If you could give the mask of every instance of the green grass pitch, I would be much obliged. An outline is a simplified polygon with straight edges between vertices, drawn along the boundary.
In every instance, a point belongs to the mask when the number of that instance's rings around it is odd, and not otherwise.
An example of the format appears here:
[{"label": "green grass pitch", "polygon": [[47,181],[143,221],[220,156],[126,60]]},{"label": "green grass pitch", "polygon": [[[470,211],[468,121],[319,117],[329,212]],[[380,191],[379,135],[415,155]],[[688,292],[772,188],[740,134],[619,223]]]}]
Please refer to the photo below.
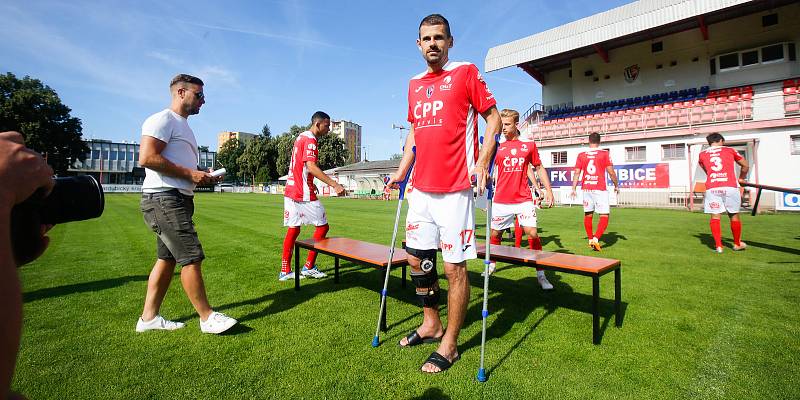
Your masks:
[{"label": "green grass pitch", "polygon": [[[797,399],[800,392],[800,215],[743,215],[743,238],[750,246],[745,252],[732,253],[728,218],[723,219],[724,255],[712,253],[707,216],[686,211],[613,209],[603,251],[599,255],[587,248],[580,207],[541,210],[539,220],[544,249],[621,259],[624,326],[616,328],[613,321],[613,274],[601,278],[602,345],[591,344],[591,278],[547,272],[556,289],[544,294],[536,284],[534,269],[500,264],[490,286],[486,364],[489,382],[476,382],[480,351],[482,284],[480,260],[468,263],[471,292],[467,318],[459,340],[462,359],[442,375],[428,375],[417,371],[435,344],[400,350],[395,343],[422,320],[411,285],[401,290],[399,269],[391,274],[388,305],[389,331],[381,334],[382,346],[371,348],[378,308],[381,277],[377,271],[344,262],[342,281],[304,279],[301,292],[293,291],[293,282],[277,281],[283,237],[281,196],[249,194],[198,194],[195,222],[207,256],[203,266],[209,298],[214,308],[242,321],[233,335],[201,335],[197,317],[175,276],[161,312],[165,317],[188,323],[180,331],[134,333],[135,323],[141,312],[148,274],[155,258],[155,238],[143,223],[136,195],[110,194],[103,218],[54,227],[50,249],[41,259],[20,269],[25,301],[24,331],[13,388],[33,399],[252,399],[260,398],[449,399]],[[332,235],[385,244],[390,241],[396,202],[325,198]],[[332,276],[333,260],[320,255],[318,265]],[[476,211],[480,241],[484,239],[484,212]],[[304,226],[301,239],[311,236],[311,228]]]}]

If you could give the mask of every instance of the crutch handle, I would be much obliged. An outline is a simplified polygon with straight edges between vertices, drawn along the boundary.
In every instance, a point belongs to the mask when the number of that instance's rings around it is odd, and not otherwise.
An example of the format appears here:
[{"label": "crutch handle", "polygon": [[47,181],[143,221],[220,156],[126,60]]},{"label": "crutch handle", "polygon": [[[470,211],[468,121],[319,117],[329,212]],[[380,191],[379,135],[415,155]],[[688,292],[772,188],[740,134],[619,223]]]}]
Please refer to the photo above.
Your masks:
[{"label": "crutch handle", "polygon": [[411,163],[406,173],[406,175],[403,181],[399,182],[399,191],[400,189],[399,198],[400,200],[404,199],[405,192],[406,186],[410,178],[411,173],[412,173],[415,162],[416,150],[416,146],[412,146],[412,153],[414,154],[414,158]]}]

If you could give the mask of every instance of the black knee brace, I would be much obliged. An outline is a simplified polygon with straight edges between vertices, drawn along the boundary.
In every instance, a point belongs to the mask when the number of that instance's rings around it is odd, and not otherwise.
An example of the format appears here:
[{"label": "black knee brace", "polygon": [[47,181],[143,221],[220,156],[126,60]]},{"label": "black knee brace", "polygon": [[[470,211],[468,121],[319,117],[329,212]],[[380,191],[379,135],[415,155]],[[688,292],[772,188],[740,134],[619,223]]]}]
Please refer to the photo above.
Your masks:
[{"label": "black knee brace", "polygon": [[436,259],[436,250],[421,250],[406,248],[407,253],[420,259],[420,268],[422,271],[417,272],[412,268],[410,275],[412,281],[416,287],[416,294],[423,307],[436,307],[439,303],[439,293],[438,274],[435,263]]}]

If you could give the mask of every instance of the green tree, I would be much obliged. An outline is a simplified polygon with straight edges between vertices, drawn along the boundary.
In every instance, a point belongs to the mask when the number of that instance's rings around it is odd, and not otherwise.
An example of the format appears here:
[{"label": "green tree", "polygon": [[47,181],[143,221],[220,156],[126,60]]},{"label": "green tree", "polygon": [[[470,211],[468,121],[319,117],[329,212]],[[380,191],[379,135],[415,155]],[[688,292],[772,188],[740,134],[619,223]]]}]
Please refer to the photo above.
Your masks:
[{"label": "green tree", "polygon": [[318,163],[322,170],[339,167],[345,165],[349,157],[344,140],[337,136],[329,133],[318,139],[319,158]]},{"label": "green tree", "polygon": [[395,153],[390,156],[390,160],[398,160],[402,159],[403,155],[402,153]]},{"label": "green tree", "polygon": [[231,139],[226,141],[220,149],[217,155],[217,161],[227,170],[226,180],[237,180],[239,177],[239,172],[240,170],[238,162],[239,157],[243,154],[244,147],[238,139]]},{"label": "green tree", "polygon": [[238,160],[240,171],[244,178],[251,180],[254,185],[257,182],[264,182],[278,180],[277,171],[275,167],[276,158],[275,141],[272,137],[268,124],[262,128],[262,134],[249,142]]},{"label": "green tree", "polygon": [[71,109],[63,104],[55,91],[38,80],[26,76],[19,80],[12,72],[0,76],[0,131],[16,130],[20,132],[25,138],[27,146],[46,156],[48,162],[57,174],[65,174],[70,166],[78,160],[84,161],[91,149],[82,141],[82,127],[80,119],[70,116]]},{"label": "green tree", "polygon": [[304,126],[292,125],[287,133],[285,132],[275,138],[276,160],[276,165],[277,173],[282,176],[288,173],[294,143],[298,135],[308,129],[308,125]]}]

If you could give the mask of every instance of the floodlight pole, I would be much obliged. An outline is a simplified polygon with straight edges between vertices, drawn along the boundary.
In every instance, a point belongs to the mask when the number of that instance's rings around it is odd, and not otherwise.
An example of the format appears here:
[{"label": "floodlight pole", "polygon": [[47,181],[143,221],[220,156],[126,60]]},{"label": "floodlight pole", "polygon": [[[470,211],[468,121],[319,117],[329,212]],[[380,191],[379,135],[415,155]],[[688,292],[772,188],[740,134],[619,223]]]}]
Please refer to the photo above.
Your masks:
[{"label": "floodlight pole", "polygon": [[396,129],[400,130],[400,143],[401,149],[404,145],[403,130],[409,130],[409,128],[405,126],[401,125],[397,125],[393,123],[392,125],[392,129]]}]

